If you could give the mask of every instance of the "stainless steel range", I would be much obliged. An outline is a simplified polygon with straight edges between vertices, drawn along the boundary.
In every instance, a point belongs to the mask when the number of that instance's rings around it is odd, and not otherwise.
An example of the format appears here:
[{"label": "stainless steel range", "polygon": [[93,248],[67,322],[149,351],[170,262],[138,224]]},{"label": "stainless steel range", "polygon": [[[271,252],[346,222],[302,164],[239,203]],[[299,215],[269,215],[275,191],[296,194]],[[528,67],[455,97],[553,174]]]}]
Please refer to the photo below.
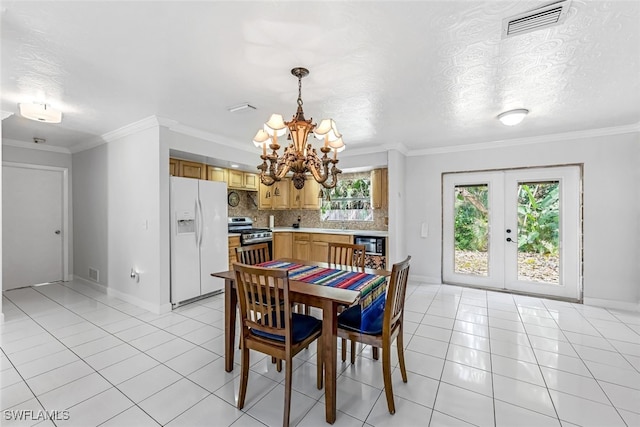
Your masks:
[{"label": "stainless steel range", "polygon": [[241,237],[240,241],[242,246],[266,242],[270,244],[270,251],[273,238],[271,229],[267,228],[253,228],[253,221],[248,217],[228,217],[228,233],[240,233]]}]

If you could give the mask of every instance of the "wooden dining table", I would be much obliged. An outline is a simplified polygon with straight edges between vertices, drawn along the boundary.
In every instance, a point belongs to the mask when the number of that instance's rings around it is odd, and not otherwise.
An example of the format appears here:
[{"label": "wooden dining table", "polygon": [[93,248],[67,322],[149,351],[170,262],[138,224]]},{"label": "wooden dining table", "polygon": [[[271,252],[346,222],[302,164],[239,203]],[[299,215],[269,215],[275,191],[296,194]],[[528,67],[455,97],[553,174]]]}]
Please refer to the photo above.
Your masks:
[{"label": "wooden dining table", "polygon": [[[322,356],[324,367],[325,407],[326,422],[333,424],[336,418],[337,341],[337,316],[339,307],[349,306],[359,301],[360,295],[358,291],[307,283],[291,279],[289,285],[291,301],[315,307],[321,308],[323,325],[322,334]],[[211,273],[212,276],[225,279],[224,297],[225,317],[225,371],[231,372],[234,366],[235,338],[237,305],[237,296],[235,288],[235,274],[233,270]],[[310,261],[294,259],[278,259],[282,261],[306,265],[353,271],[362,271],[353,267]],[[392,273],[386,270],[364,269],[365,273],[388,277]]]}]

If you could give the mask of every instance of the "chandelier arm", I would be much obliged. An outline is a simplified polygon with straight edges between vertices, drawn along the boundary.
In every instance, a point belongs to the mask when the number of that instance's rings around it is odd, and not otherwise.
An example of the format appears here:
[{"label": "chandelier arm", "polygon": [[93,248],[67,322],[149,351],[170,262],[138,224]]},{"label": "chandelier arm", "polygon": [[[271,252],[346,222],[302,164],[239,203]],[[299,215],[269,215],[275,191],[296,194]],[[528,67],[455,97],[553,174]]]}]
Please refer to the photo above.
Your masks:
[{"label": "chandelier arm", "polygon": [[337,175],[343,172],[334,165],[338,162],[337,159],[331,169],[331,174],[332,178],[330,183],[324,182],[322,184],[323,187],[329,189],[334,188],[337,184]]},{"label": "chandelier arm", "polygon": [[316,167],[315,163],[311,159],[307,159],[306,164],[307,169],[310,171],[314,178],[318,183],[322,184],[328,179],[329,175],[328,163],[324,162],[323,167],[323,172],[319,171]]}]

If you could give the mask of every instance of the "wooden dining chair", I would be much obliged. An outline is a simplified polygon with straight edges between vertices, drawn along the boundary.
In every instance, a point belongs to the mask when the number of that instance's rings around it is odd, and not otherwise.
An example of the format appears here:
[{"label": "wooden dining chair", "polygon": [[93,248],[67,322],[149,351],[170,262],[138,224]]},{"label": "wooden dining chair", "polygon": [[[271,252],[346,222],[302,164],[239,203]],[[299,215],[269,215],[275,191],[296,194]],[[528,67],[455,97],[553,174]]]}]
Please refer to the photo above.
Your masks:
[{"label": "wooden dining chair", "polygon": [[337,264],[357,267],[363,269],[365,268],[365,245],[360,245],[341,243],[329,243],[328,245],[328,258],[327,262],[330,264]]},{"label": "wooden dining chair", "polygon": [[[356,267],[360,269],[365,269],[365,246],[363,245],[348,244],[344,243],[332,243],[330,242],[328,246],[328,258],[327,262],[331,265],[344,265]],[[342,360],[346,360],[347,340],[343,338],[341,344]],[[353,340],[351,343],[351,355],[355,354],[356,348],[356,344]],[[354,356],[352,356],[352,363],[355,362]],[[377,360],[377,348],[376,350],[375,356]]]},{"label": "wooden dining chair", "polygon": [[261,263],[267,261],[271,261],[271,256],[268,243],[261,243],[252,245],[236,247],[237,262],[248,265],[253,265]]},{"label": "wooden dining chair", "polygon": [[[400,369],[403,381],[407,383],[407,377],[404,357],[403,336],[403,320],[405,296],[411,257],[409,255],[404,261],[394,264],[386,293],[386,299],[383,313],[372,325],[371,329],[364,332],[361,328],[361,310],[359,305],[351,307],[338,315],[338,336],[356,342],[360,342],[382,350],[382,365],[384,385],[389,412],[394,415],[395,409],[391,378],[391,353],[392,342],[396,340]],[[352,347],[352,362],[355,360]],[[343,362],[345,357],[343,352]]]},{"label": "wooden dining chair", "polygon": [[[237,408],[244,408],[250,365],[250,349],[269,355],[285,362],[285,400],[283,426],[288,426],[290,415],[293,357],[322,335],[322,321],[311,316],[293,312],[289,294],[288,270],[257,267],[234,263],[236,279],[236,289],[240,309],[241,329],[240,333],[242,345],[241,354],[241,377]],[[323,382],[323,370],[321,340],[318,340],[317,363],[317,387],[321,390]],[[264,300],[276,302],[272,305],[260,304]]]}]

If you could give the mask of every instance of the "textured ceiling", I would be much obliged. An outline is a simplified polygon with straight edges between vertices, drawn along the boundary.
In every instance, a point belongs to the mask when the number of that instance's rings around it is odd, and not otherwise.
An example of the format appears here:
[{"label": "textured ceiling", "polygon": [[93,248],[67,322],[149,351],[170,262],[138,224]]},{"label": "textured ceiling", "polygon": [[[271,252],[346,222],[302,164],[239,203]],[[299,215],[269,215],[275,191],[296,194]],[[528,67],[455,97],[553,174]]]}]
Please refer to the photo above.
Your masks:
[{"label": "textured ceiling", "polygon": [[[289,70],[297,65],[309,68],[311,72],[302,85],[305,114],[316,122],[325,117],[334,118],[349,150],[360,151],[399,147],[408,152],[543,135],[637,124],[640,120],[640,1],[585,1],[573,0],[564,25],[501,40],[502,19],[548,3],[531,1],[246,2],[90,1],[2,1],[1,111],[15,114],[2,121],[3,137],[23,141],[46,137],[47,144],[70,148],[150,116],[165,118],[198,130],[223,143],[251,145],[250,140],[271,113],[278,112],[288,120],[296,110],[297,82]],[[64,112],[63,124],[49,125],[26,120],[17,114],[17,104],[43,98]],[[521,126],[505,127],[495,118],[501,111],[525,107],[531,111]],[[247,101],[258,110],[229,113],[226,108]]]}]

